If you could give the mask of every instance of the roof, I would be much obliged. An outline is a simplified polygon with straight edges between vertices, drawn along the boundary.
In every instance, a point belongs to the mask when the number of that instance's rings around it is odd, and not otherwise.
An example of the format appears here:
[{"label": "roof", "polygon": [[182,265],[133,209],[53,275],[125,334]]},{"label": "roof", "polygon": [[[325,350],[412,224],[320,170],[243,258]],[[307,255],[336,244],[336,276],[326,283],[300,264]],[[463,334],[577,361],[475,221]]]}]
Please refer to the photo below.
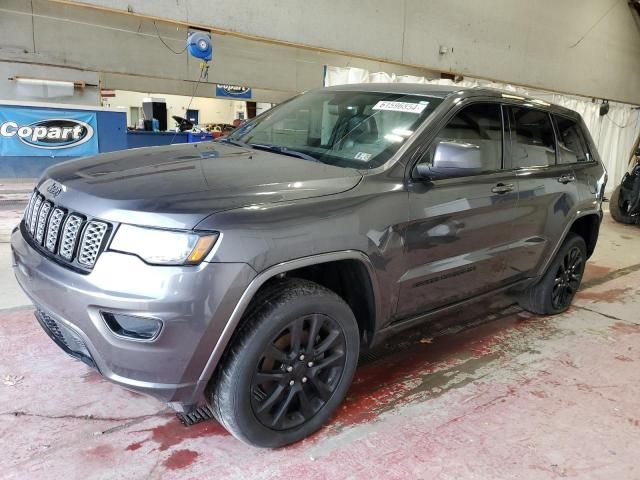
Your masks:
[{"label": "roof", "polygon": [[392,93],[412,95],[422,95],[441,98],[444,98],[453,93],[469,89],[465,87],[412,83],[361,83],[359,84],[350,84],[333,86],[324,88],[323,90],[344,91],[356,91],[369,92]]},{"label": "roof", "polygon": [[429,84],[411,83],[362,83],[358,84],[350,84],[333,86],[318,90],[373,92],[384,93],[415,95],[421,95],[439,98],[443,99],[451,95],[456,94],[468,97],[475,97],[479,96],[500,98],[512,103],[520,103],[529,107],[534,106],[546,108],[551,111],[575,117],[579,115],[573,110],[528,96],[488,87],[467,87]]}]

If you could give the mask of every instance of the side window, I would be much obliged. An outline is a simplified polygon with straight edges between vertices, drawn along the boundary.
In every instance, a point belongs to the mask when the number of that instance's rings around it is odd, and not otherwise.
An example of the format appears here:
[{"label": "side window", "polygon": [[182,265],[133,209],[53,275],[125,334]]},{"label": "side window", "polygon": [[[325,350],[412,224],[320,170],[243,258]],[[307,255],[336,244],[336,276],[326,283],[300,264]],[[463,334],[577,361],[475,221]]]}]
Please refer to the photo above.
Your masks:
[{"label": "side window", "polygon": [[511,128],[512,162],[513,168],[554,165],[556,161],[555,140],[553,129],[549,114],[543,111],[521,107],[511,107]]},{"label": "side window", "polygon": [[581,162],[590,161],[590,157],[586,142],[580,128],[574,120],[560,116],[554,116],[556,122],[558,133],[558,144],[559,154],[558,163],[567,164]]},{"label": "side window", "polygon": [[502,169],[502,121],[501,108],[499,104],[485,103],[477,103],[466,107],[456,114],[438,134],[425,158],[422,162],[427,162],[445,174],[449,168],[452,175],[469,175]]}]

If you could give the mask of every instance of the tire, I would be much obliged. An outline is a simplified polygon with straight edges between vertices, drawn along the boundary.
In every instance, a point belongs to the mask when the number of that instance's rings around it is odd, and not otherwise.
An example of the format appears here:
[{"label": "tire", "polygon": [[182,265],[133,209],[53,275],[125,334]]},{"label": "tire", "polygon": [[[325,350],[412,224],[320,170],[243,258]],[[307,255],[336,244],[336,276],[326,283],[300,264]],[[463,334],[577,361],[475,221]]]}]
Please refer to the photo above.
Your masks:
[{"label": "tire", "polygon": [[357,365],[359,350],[359,329],[351,308],[335,293],[315,283],[300,279],[287,279],[268,286],[258,295],[249,308],[243,325],[219,368],[212,387],[211,405],[216,417],[227,430],[237,438],[253,446],[274,448],[297,442],[319,429],[331,416],[343,399],[350,385]]},{"label": "tire", "polygon": [[519,303],[524,309],[536,314],[549,315],[561,313],[568,309],[580,285],[584,271],[587,255],[586,243],[582,237],[570,232],[546,272],[538,283],[526,290],[519,299]]},{"label": "tire", "polygon": [[616,222],[624,224],[633,224],[634,220],[631,216],[627,215],[621,207],[620,204],[620,191],[621,187],[619,185],[613,192],[609,201],[609,210],[612,217]]}]

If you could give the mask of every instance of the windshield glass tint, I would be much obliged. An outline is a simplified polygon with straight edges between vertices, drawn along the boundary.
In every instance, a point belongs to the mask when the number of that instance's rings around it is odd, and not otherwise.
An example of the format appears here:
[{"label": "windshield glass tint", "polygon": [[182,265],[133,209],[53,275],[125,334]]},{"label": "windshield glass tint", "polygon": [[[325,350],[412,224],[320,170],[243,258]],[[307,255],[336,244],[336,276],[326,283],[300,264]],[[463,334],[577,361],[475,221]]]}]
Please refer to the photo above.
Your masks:
[{"label": "windshield glass tint", "polygon": [[253,121],[242,126],[230,136],[230,140],[241,142],[251,145],[267,145],[304,154],[327,164],[360,169],[370,169],[384,164],[400,147],[414,131],[433,111],[442,99],[423,96],[368,92],[353,92],[325,91],[305,94],[277,107]]}]

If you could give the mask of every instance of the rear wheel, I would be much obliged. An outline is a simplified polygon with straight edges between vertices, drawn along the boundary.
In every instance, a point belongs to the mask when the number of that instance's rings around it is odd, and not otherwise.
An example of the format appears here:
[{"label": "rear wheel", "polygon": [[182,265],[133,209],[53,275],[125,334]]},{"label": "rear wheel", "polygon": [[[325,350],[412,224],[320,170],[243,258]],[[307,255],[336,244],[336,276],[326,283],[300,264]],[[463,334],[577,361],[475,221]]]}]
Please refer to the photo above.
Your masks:
[{"label": "rear wheel", "polygon": [[630,224],[634,223],[633,218],[626,213],[628,208],[627,202],[621,202],[620,193],[621,188],[619,185],[613,192],[609,201],[609,210],[611,215],[614,220],[620,223],[625,224]]},{"label": "rear wheel", "polygon": [[270,286],[254,303],[234,345],[220,368],[212,397],[213,410],[220,421],[233,435],[249,444],[262,447],[278,447],[301,440],[322,426],[343,399],[350,384],[357,364],[359,345],[359,333],[357,323],[349,306],[332,291],[309,281],[294,279]]},{"label": "rear wheel", "polygon": [[560,313],[568,309],[580,285],[584,271],[587,257],[586,245],[583,238],[570,232],[547,271],[540,281],[522,294],[519,300],[520,305],[526,310],[539,314],[555,314]]}]

